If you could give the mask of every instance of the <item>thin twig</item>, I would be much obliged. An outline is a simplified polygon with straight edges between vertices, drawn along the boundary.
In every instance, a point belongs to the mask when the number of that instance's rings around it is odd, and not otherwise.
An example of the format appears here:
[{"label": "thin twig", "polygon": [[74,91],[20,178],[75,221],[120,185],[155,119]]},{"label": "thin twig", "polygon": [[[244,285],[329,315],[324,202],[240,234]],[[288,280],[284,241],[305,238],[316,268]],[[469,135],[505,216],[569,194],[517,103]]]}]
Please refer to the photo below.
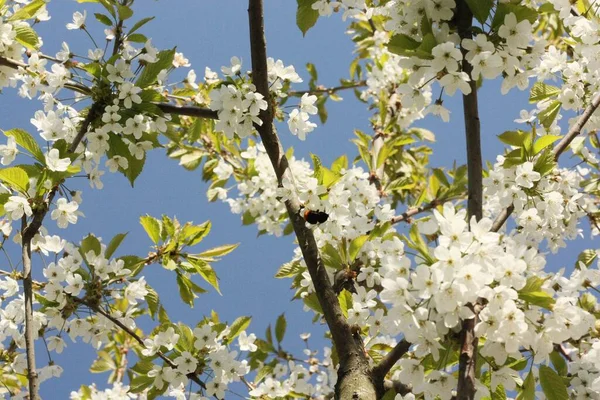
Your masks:
[{"label": "thin twig", "polygon": [[463,193],[462,195],[439,199],[434,199],[429,203],[418,207],[414,207],[409,209],[401,214],[392,218],[390,221],[393,225],[394,224],[405,221],[409,222],[412,217],[421,213],[429,211],[449,201],[464,199],[465,195]]},{"label": "thin twig", "polygon": [[314,89],[305,90],[299,91],[292,91],[288,92],[288,96],[300,97],[306,94],[312,95],[313,94],[321,94],[325,93],[330,95],[343,90],[352,89],[366,86],[366,81],[364,80],[350,84],[332,87],[326,88],[328,87],[318,87]]},{"label": "thin twig", "polygon": [[[558,161],[559,157],[564,153],[570,144],[581,132],[583,128],[600,105],[600,93],[598,93],[586,108],[577,121],[558,144],[553,148],[552,153],[554,156],[555,161]],[[492,232],[496,232],[502,227],[514,210],[514,206],[511,205],[500,213],[496,218],[493,224],[492,228]]]},{"label": "thin twig", "polygon": [[[94,304],[92,304],[83,299],[75,297],[70,297],[77,303],[85,305],[93,311],[105,317],[121,329],[145,348],[144,340],[135,332],[109,313],[100,307]],[[177,368],[177,365],[172,360],[159,350],[156,354],[168,365],[172,368]],[[206,388],[205,384],[199,378],[196,374],[191,373],[186,376],[204,389]]]}]

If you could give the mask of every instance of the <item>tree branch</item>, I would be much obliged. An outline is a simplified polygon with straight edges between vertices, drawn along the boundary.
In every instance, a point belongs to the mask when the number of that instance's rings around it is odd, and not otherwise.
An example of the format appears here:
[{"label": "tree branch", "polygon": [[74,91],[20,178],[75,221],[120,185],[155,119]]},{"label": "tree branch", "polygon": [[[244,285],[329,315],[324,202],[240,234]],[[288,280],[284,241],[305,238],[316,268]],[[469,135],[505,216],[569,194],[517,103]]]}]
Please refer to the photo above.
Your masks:
[{"label": "tree branch", "polygon": [[[315,289],[318,300],[329,328],[340,359],[336,389],[337,399],[351,399],[352,391],[356,391],[364,400],[376,398],[375,390],[368,374],[368,361],[365,356],[360,335],[353,335],[345,319],[325,267],[321,259],[312,231],[305,226],[305,222],[300,213],[301,205],[297,198],[290,198],[285,204]],[[293,181],[287,159],[273,125],[273,111],[269,91],[266,46],[264,31],[263,6],[262,0],[249,0],[249,21],[252,67],[252,78],[258,92],[262,95],[269,106],[259,114],[263,124],[256,127],[272,164],[280,186],[286,176],[292,183]]]},{"label": "tree branch", "polygon": [[385,380],[384,383],[384,389],[386,392],[390,390],[394,390],[397,394],[404,396],[412,392],[412,386],[410,385],[406,385],[398,381],[392,380]]},{"label": "tree branch", "polygon": [[433,209],[449,201],[464,199],[464,194],[458,196],[454,196],[446,198],[436,199],[433,200],[429,203],[418,207],[414,207],[409,209],[403,213],[394,217],[389,221],[393,224],[405,221],[409,224],[412,217],[419,214]]},{"label": "tree branch", "polygon": [[39,400],[39,384],[38,375],[36,370],[35,349],[35,343],[33,327],[33,287],[31,261],[31,237],[26,236],[27,226],[27,218],[24,214],[22,218],[22,225],[21,229],[22,241],[23,284],[24,288],[25,316],[25,341],[27,365],[27,373],[29,392],[29,399],[34,400]]},{"label": "tree branch", "polygon": [[[135,332],[109,313],[100,307],[78,297],[71,296],[70,298],[77,303],[84,305],[111,321],[115,325],[122,329],[126,333],[135,340],[142,346],[145,348],[144,340]],[[177,365],[172,360],[159,350],[156,354],[172,368],[176,369]],[[196,374],[191,373],[186,376],[204,389],[206,389],[204,382],[202,382]]]},{"label": "tree branch", "polygon": [[[558,144],[554,147],[552,151],[555,161],[558,161],[559,157],[565,152],[571,143],[581,132],[583,128],[600,105],[600,93],[598,93],[587,106],[577,121]],[[496,218],[491,229],[493,232],[497,232],[502,227],[514,210],[514,206],[511,205],[500,213]]]},{"label": "tree branch", "polygon": [[166,113],[173,114],[196,117],[211,119],[218,119],[218,113],[210,109],[193,106],[181,106],[168,103],[160,103],[156,102],[152,104],[156,104],[162,111]]},{"label": "tree branch", "polygon": [[[466,59],[467,50],[462,46],[463,40],[472,38],[472,31],[473,15],[465,0],[458,0],[455,11],[455,15],[458,33],[461,40],[462,69],[471,79],[469,85],[471,90],[469,94],[463,96],[463,106],[465,125],[467,156],[468,180],[468,203],[467,207],[469,222],[473,216],[479,221],[482,217],[483,191],[482,176],[482,163],[479,114],[478,110],[477,87],[476,83],[471,76],[472,66]],[[477,354],[478,339],[475,335],[474,329],[477,322],[478,315],[476,311],[474,317],[463,321],[460,336],[461,340],[459,362],[459,372],[457,390],[457,396],[459,400],[473,400],[476,392],[475,383],[475,370]]]},{"label": "tree branch", "polygon": [[288,96],[300,97],[306,94],[312,95],[313,94],[328,94],[330,95],[343,90],[358,88],[366,86],[366,81],[362,80],[351,84],[337,86],[328,88],[323,86],[318,86],[314,89],[305,90],[301,91],[292,91],[288,92]]},{"label": "tree branch", "polygon": [[373,375],[377,378],[384,380],[386,375],[401,358],[407,353],[409,349],[412,344],[404,339],[399,342],[396,345],[393,349],[389,351],[387,355],[373,368]]}]

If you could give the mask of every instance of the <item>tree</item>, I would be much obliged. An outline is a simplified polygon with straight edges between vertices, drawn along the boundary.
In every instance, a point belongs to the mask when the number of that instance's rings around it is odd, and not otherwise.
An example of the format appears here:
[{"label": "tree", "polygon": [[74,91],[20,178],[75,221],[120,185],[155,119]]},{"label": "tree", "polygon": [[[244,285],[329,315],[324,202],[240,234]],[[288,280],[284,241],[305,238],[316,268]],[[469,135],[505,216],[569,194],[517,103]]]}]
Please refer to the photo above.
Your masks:
[{"label": "tree", "polygon": [[[234,388],[253,398],[424,399],[537,399],[596,398],[600,395],[597,250],[583,250],[569,268],[554,272],[548,267],[568,241],[598,233],[598,136],[598,4],[586,1],[482,0],[360,1],[298,0],[296,24],[304,34],[322,17],[338,14],[347,19],[357,51],[347,79],[332,87],[320,85],[315,65],[308,64],[309,88],[296,89],[301,80],[294,67],[268,57],[262,0],[248,0],[251,71],[246,72],[237,56],[218,73],[206,68],[202,82],[191,69],[183,80],[176,80],[177,69],[189,67],[189,61],[175,49],[158,50],[144,33],[153,18],[136,19],[132,0],[77,0],[86,11],[76,13],[66,29],[86,32],[95,46],[82,56],[65,44],[56,56],[44,54],[35,26],[49,18],[44,0],[0,1],[0,87],[18,87],[19,96],[42,101],[44,107],[31,118],[37,134],[21,128],[3,130],[8,143],[0,146],[3,250],[11,269],[1,271],[0,370],[3,394],[39,400],[39,384],[62,373],[55,363],[39,368],[40,341],[49,355],[63,351],[67,334],[74,341],[90,343],[98,353],[91,372],[109,372],[110,390],[83,385],[71,398],[224,398]],[[82,193],[73,189],[75,178],[84,176],[93,188],[102,189],[103,169],[121,173],[132,185],[145,166],[148,151],[162,147],[187,170],[201,170],[210,201],[226,201],[245,225],[256,224],[260,234],[294,235],[299,249],[275,276],[291,279],[295,299],[327,327],[331,348],[319,358],[308,347],[307,357],[284,350],[281,344],[289,322],[281,314],[261,339],[249,332],[251,316],[241,316],[228,324],[216,312],[200,317],[194,326],[172,321],[157,292],[144,280],[152,264],[161,265],[175,277],[182,301],[190,306],[205,289],[197,283],[200,278],[218,292],[221,288],[212,264],[236,249],[236,244],[202,248],[212,224],[180,223],[175,217],[142,215],[140,221],[154,247],[148,255],[120,255],[126,234],[118,234],[106,243],[92,233],[75,244],[47,232],[78,223]],[[341,155],[328,167],[314,153],[309,164],[281,146],[280,135],[294,134],[301,141],[327,119],[327,100],[337,101],[342,91],[351,91],[372,110],[371,134],[355,130],[356,157]],[[506,148],[493,164],[482,161],[478,90],[493,81],[501,81],[501,93],[528,89],[531,106],[515,121],[522,127],[497,136]],[[443,102],[461,91],[467,157],[463,165],[436,169],[429,164],[433,133],[415,125],[426,116],[450,119]],[[98,24],[106,25],[104,50],[85,26],[92,12]],[[10,263],[11,241],[19,250],[20,268]],[[145,333],[138,323],[144,316],[152,318],[153,328]],[[45,264],[33,266],[32,253],[39,253]]]}]

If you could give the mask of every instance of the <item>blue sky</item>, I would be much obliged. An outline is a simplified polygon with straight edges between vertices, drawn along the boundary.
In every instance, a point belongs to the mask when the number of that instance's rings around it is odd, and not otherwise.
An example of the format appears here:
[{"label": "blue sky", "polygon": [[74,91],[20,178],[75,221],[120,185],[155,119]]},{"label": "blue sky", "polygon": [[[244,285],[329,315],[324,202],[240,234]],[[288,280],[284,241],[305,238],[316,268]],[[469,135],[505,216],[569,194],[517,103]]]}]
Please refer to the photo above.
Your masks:
[{"label": "blue sky", "polygon": [[[130,232],[118,253],[144,255],[150,250],[150,242],[138,222],[139,216],[146,214],[176,216],[181,222],[192,221],[199,223],[209,219],[214,223],[212,232],[199,247],[200,250],[227,243],[241,243],[240,247],[214,266],[221,280],[222,297],[213,292],[200,296],[192,310],[180,301],[174,275],[156,265],[147,268],[144,274],[147,280],[158,292],[172,319],[194,324],[213,309],[229,322],[241,315],[253,315],[250,330],[262,336],[267,325],[274,322],[279,314],[285,312],[288,317],[288,332],[284,341],[284,348],[300,351],[303,346],[297,334],[313,330],[313,342],[321,348],[325,343],[311,322],[312,314],[303,313],[301,303],[291,303],[290,282],[272,279],[279,266],[290,259],[294,246],[291,238],[257,237],[256,226],[242,227],[239,215],[230,214],[227,204],[206,202],[207,187],[201,180],[200,171],[188,172],[165,156],[164,150],[158,149],[150,154],[144,170],[133,189],[121,174],[104,174],[105,190],[91,190],[86,181],[74,182],[71,187],[84,189],[81,211],[86,214],[75,227],[59,231],[51,220],[46,224],[50,231],[77,242],[90,231],[108,241],[115,233]],[[161,49],[175,46],[189,59],[200,78],[206,65],[217,71],[235,55],[242,57],[244,70],[250,67],[246,1],[137,0],[135,20],[154,15],[156,19],[142,30]],[[295,24],[295,1],[266,0],[265,4],[268,55],[293,66],[308,81],[304,65],[312,61],[319,71],[319,83],[329,86],[338,85],[338,79],[347,77],[353,46],[339,15],[320,21],[304,38]],[[345,152],[352,159],[356,154],[354,145],[349,142],[354,129],[369,130],[369,111],[349,93],[342,93],[345,102],[328,102],[329,121],[310,134],[305,142],[301,142],[284,127],[280,130],[284,146],[294,146],[296,156],[306,158],[314,151],[327,164]],[[480,93],[480,103],[484,159],[493,160],[502,148],[495,136],[518,125],[512,122],[518,116],[521,108],[528,108],[526,92],[513,92],[508,96],[500,96],[498,82],[485,83]],[[48,4],[52,20],[37,27],[44,40],[44,52],[52,54],[58,50],[62,41],[67,41],[74,52],[85,54],[90,43],[84,32],[66,30],[65,24],[71,21],[73,11],[88,9],[88,27],[102,40],[101,27],[93,18],[93,12],[101,12],[100,7],[66,0],[56,0]],[[63,379],[50,381],[42,385],[43,398],[67,398],[70,391],[95,381],[104,388],[106,375],[94,376],[87,372],[95,353],[88,345],[74,345],[68,339],[66,351],[54,359],[65,369]],[[445,104],[452,112],[449,125],[433,119],[418,122],[416,126],[428,128],[436,134],[432,166],[451,166],[454,160],[464,164],[465,154],[461,102],[459,97],[446,99]],[[0,97],[0,129],[23,128],[35,134],[35,129],[28,121],[41,106],[39,102],[17,98],[14,90],[8,89]],[[47,357],[41,350],[38,354],[38,365],[45,365]],[[42,266],[35,257],[34,269],[38,275]],[[566,264],[571,265],[575,252],[570,252]],[[153,325],[148,323],[143,326],[148,331]],[[296,89],[303,89],[307,85],[299,84]]]}]

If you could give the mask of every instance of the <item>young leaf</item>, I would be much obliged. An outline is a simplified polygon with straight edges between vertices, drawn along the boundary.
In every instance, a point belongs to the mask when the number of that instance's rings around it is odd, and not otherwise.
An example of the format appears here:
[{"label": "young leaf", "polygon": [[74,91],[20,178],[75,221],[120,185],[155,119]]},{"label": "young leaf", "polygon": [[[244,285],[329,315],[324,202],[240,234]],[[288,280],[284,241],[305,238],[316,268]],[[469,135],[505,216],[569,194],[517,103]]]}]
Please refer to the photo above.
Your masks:
[{"label": "young leaf", "polygon": [[130,35],[137,31],[140,28],[147,23],[153,20],[156,17],[146,17],[148,18],[144,18],[134,24],[131,29],[128,33],[128,35]]},{"label": "young leaf", "polygon": [[535,378],[531,370],[524,381],[522,386],[522,390],[516,400],[535,400]]},{"label": "young leaf", "polygon": [[202,276],[204,280],[210,284],[220,295],[221,293],[219,287],[218,280],[217,276],[212,267],[207,263],[201,260],[195,258],[189,257],[188,260],[195,268],[197,272]]},{"label": "young leaf", "polygon": [[541,124],[547,129],[550,127],[556,118],[561,108],[562,103],[556,99],[555,101],[551,102],[549,106],[538,114],[538,119]]},{"label": "young leaf", "polygon": [[278,342],[278,344],[282,342],[285,335],[287,324],[287,322],[284,314],[281,314],[278,318],[276,322],[275,331],[275,335]]},{"label": "young leaf", "polygon": [[177,280],[177,284],[179,289],[180,296],[183,301],[191,307],[193,308],[194,302],[195,297],[196,297],[191,288],[191,280],[185,276],[178,272],[176,280]]},{"label": "young leaf", "polygon": [[494,2],[493,0],[466,0],[467,5],[477,20],[482,24],[484,24],[488,18],[491,10],[493,6]]},{"label": "young leaf", "polygon": [[557,95],[561,92],[561,89],[555,86],[549,85],[542,82],[536,82],[532,87],[530,91],[530,95],[529,100],[530,103],[535,103]]},{"label": "young leaf", "polygon": [[544,365],[540,365],[539,370],[539,375],[540,385],[545,395],[547,400],[568,400],[569,396],[567,390],[567,388],[561,377],[551,368]]},{"label": "young leaf", "polygon": [[30,3],[22,7],[10,17],[9,16],[8,21],[15,21],[24,20],[32,18],[37,13],[39,9],[43,7],[47,3],[43,0],[35,0]]},{"label": "young leaf", "polygon": [[349,256],[350,260],[354,260],[356,258],[363,246],[365,244],[369,237],[368,235],[363,235],[356,238],[350,243]]},{"label": "young leaf", "polygon": [[239,246],[239,243],[237,244],[224,245],[213,248],[201,253],[197,256],[201,257],[216,257],[225,255],[229,253],[235,249]]},{"label": "young leaf", "polygon": [[23,148],[31,153],[34,158],[42,163],[45,163],[45,158],[43,153],[38,144],[32,136],[26,131],[22,129],[11,129],[3,133],[8,137],[13,137],[16,143]]},{"label": "young leaf", "polygon": [[318,0],[297,0],[297,4],[296,23],[299,29],[300,29],[304,36],[309,29],[314,26],[317,21],[319,17],[319,12],[311,7]]},{"label": "young leaf", "polygon": [[147,215],[140,217],[140,222],[143,227],[150,238],[155,244],[158,244],[160,240],[160,236],[161,226],[160,222],[154,217]]},{"label": "young leaf", "polygon": [[16,35],[15,39],[21,44],[30,50],[36,50],[39,45],[39,38],[37,34],[31,27],[27,26],[15,26]]},{"label": "young leaf", "polygon": [[101,23],[107,26],[112,26],[113,24],[113,23],[109,17],[104,14],[100,13],[94,13],[95,18]]},{"label": "young leaf", "polygon": [[122,233],[114,236],[109,243],[105,251],[105,256],[107,259],[111,257],[114,253],[118,247],[127,235],[127,233]]},{"label": "young leaf", "polygon": [[533,149],[533,154],[536,155],[546,148],[562,138],[562,136],[554,135],[546,135],[542,136],[534,142]]},{"label": "young leaf", "polygon": [[237,318],[229,327],[229,333],[227,337],[227,343],[231,343],[233,339],[237,337],[242,331],[246,330],[249,325],[251,321],[251,317],[247,316],[243,316]]},{"label": "young leaf", "polygon": [[139,87],[144,88],[156,82],[156,80],[160,72],[164,69],[168,69],[172,67],[172,63],[175,55],[176,50],[175,48],[170,50],[165,50],[158,53],[157,60],[155,63],[149,64],[146,65],[143,70],[135,84]]}]

